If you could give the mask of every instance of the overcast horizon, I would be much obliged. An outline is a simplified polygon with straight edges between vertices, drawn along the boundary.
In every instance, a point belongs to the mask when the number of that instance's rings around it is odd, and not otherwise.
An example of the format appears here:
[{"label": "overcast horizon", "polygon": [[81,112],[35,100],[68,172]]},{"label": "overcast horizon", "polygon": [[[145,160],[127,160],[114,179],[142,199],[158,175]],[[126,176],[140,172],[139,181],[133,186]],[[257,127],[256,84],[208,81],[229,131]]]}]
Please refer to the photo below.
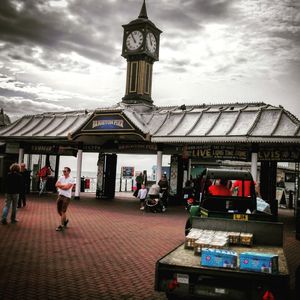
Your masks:
[{"label": "overcast horizon", "polygon": [[[300,119],[300,84],[300,10],[299,1],[265,0],[257,1],[247,0],[147,0],[148,17],[162,30],[160,49],[160,60],[154,64],[153,85],[153,99],[155,105],[185,105],[245,102],[263,102],[276,106],[281,105]],[[0,0],[0,106],[14,120],[25,114],[34,114],[52,111],[62,111],[97,108],[110,106],[120,102],[125,93],[126,61],[121,55],[123,32],[123,25],[138,17],[143,0],[91,0],[87,1],[71,0],[25,0]]]}]

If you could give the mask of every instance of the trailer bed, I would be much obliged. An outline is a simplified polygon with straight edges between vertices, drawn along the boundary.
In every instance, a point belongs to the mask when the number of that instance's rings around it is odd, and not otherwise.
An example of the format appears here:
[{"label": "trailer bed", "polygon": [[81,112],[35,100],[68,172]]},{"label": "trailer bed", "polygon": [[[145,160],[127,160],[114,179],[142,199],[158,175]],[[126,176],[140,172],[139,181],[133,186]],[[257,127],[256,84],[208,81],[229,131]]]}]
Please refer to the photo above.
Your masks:
[{"label": "trailer bed", "polygon": [[238,252],[238,266],[239,264],[239,254],[243,252],[250,251],[265,253],[270,253],[277,254],[279,258],[279,272],[276,274],[270,274],[254,272],[240,270],[238,269],[212,268],[200,266],[200,262],[201,256],[195,255],[193,250],[185,249],[183,243],[158,261],[159,265],[167,265],[171,267],[186,268],[191,268],[196,269],[206,270],[210,272],[213,270],[217,270],[221,272],[227,273],[231,273],[249,275],[262,276],[284,276],[289,274],[288,270],[287,263],[282,247],[265,246],[243,247],[230,247],[229,249]]}]

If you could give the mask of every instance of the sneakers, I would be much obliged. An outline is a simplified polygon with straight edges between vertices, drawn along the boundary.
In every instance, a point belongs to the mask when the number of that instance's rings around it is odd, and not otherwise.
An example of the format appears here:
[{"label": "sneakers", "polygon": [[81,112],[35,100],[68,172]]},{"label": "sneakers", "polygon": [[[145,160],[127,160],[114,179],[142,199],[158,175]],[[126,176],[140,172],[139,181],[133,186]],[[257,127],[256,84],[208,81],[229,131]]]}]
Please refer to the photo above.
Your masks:
[{"label": "sneakers", "polygon": [[10,223],[14,224],[20,221],[17,219],[15,219],[10,221],[12,222]]},{"label": "sneakers", "polygon": [[3,225],[7,225],[8,224],[6,220],[4,219],[3,218],[1,222],[2,224]]},{"label": "sneakers", "polygon": [[166,211],[166,207],[164,205],[162,208],[162,212],[165,212]]},{"label": "sneakers", "polygon": [[56,231],[63,231],[64,229],[65,228],[61,225],[59,225],[56,229]]},{"label": "sneakers", "polygon": [[64,227],[66,228],[69,221],[68,219],[64,221]]},{"label": "sneakers", "polygon": [[141,207],[140,210],[144,210],[144,207]]}]

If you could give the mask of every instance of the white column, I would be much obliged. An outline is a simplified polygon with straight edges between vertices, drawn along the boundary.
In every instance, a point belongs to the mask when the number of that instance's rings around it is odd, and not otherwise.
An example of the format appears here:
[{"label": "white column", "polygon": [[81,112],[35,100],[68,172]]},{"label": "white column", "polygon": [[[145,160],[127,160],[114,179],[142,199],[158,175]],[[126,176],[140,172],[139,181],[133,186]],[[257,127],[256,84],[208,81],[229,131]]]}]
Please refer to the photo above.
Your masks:
[{"label": "white column", "polygon": [[82,161],[82,156],[83,152],[80,148],[77,153],[77,165],[76,182],[75,195],[75,199],[79,199],[80,197],[80,191],[81,179]]},{"label": "white column", "polygon": [[251,173],[254,181],[257,181],[257,172],[258,158],[258,154],[256,153],[252,153],[251,156]]},{"label": "white column", "polygon": [[158,183],[162,176],[162,151],[158,151],[157,154],[157,159],[156,174],[156,183]]},{"label": "white column", "polygon": [[23,148],[19,148],[19,153],[18,162],[19,164],[24,162],[24,149]]}]

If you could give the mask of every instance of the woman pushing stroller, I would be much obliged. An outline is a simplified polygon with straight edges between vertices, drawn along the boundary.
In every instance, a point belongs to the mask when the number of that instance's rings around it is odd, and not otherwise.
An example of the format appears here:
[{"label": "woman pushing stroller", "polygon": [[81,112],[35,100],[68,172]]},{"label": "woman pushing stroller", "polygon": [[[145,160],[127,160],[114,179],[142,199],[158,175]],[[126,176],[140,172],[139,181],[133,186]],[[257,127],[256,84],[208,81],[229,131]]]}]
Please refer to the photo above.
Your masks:
[{"label": "woman pushing stroller", "polygon": [[169,186],[166,175],[164,174],[160,181],[159,180],[158,184],[154,184],[150,187],[149,191],[148,196],[145,202],[145,209],[153,212],[165,212],[166,210],[168,199],[168,194]]}]

